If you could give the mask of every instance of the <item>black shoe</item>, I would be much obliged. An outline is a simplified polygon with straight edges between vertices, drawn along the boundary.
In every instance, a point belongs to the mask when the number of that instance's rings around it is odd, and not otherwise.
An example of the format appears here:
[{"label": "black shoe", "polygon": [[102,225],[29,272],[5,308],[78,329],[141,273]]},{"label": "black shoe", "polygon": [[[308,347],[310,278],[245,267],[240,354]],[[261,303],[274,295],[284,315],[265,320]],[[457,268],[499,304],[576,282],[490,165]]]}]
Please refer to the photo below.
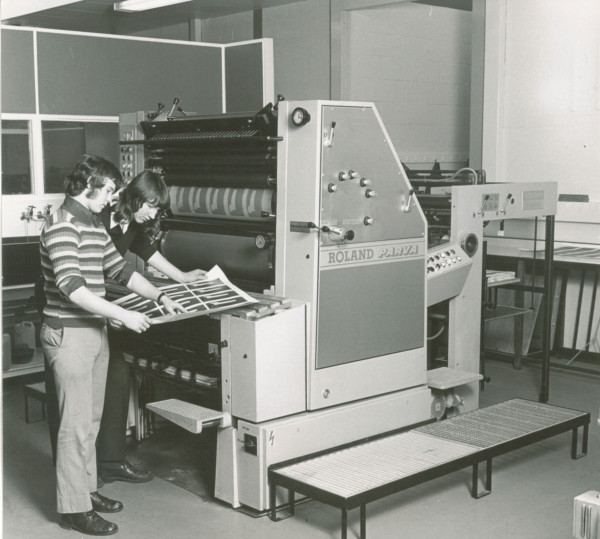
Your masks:
[{"label": "black shoe", "polygon": [[120,512],[123,508],[122,502],[115,500],[110,499],[102,495],[98,491],[90,493],[93,510],[99,512],[107,513],[111,513]]},{"label": "black shoe", "polygon": [[118,531],[118,526],[114,523],[107,521],[97,514],[95,511],[92,510],[87,512],[63,514],[60,521],[59,525],[63,528],[68,530],[73,529],[81,533],[91,535],[112,535]]},{"label": "black shoe", "polygon": [[98,474],[106,484],[115,481],[121,481],[133,483],[141,483],[149,481],[154,477],[153,473],[151,471],[141,470],[137,469],[127,461],[125,461],[118,463],[113,463],[107,462],[98,464]]}]

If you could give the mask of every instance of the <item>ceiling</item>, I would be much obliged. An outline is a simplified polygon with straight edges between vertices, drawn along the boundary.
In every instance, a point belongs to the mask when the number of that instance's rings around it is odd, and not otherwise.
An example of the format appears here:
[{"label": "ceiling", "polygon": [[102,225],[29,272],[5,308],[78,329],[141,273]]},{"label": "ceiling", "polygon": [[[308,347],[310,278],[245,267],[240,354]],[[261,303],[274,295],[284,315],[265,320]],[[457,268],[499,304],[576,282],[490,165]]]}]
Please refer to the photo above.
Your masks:
[{"label": "ceiling", "polygon": [[[204,19],[228,15],[281,5],[294,3],[305,0],[194,0],[180,4],[136,13],[125,13],[112,11],[115,0],[87,0],[71,1],[61,0],[45,1],[40,5],[59,4],[49,9],[36,10],[35,6],[41,3],[28,0],[31,5],[30,13],[20,14],[28,8],[23,9],[24,0],[2,0],[2,24],[68,30],[79,30],[93,32],[104,32],[123,24],[135,21],[136,25],[152,28],[186,23],[191,19]],[[12,18],[6,18],[14,13],[19,14]],[[12,10],[11,3],[15,3]]]},{"label": "ceiling", "polygon": [[[136,13],[125,13],[112,11],[114,0],[2,0],[2,24],[37,27],[50,29],[119,34],[121,29],[151,29],[186,24],[192,19],[205,19],[298,2],[306,0],[194,0],[183,3]],[[421,3],[471,11],[472,0],[412,0]],[[55,5],[48,9],[39,9],[39,6],[48,6]]]}]

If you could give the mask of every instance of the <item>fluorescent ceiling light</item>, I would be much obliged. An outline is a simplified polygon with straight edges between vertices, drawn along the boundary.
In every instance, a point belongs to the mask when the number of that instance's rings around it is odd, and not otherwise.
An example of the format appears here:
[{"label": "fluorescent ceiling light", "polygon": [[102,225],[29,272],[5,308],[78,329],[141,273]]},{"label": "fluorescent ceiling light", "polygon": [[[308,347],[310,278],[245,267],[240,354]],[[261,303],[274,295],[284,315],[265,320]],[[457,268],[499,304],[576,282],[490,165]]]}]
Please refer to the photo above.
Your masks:
[{"label": "fluorescent ceiling light", "polygon": [[125,0],[113,3],[113,8],[115,11],[130,12],[134,12],[148,10],[173,5],[189,1],[191,0]]}]

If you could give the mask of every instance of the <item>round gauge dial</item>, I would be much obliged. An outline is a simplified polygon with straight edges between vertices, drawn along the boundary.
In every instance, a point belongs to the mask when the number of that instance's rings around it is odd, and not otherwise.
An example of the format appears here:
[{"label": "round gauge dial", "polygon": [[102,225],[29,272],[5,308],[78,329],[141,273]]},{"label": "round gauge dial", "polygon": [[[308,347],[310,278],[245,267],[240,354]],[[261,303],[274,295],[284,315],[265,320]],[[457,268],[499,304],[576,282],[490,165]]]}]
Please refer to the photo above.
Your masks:
[{"label": "round gauge dial", "polygon": [[293,110],[292,115],[292,120],[293,124],[297,126],[301,126],[307,124],[310,120],[310,114],[304,108],[298,107]]},{"label": "round gauge dial", "polygon": [[261,250],[265,248],[267,244],[267,240],[264,236],[260,234],[256,236],[255,241],[256,247]]}]

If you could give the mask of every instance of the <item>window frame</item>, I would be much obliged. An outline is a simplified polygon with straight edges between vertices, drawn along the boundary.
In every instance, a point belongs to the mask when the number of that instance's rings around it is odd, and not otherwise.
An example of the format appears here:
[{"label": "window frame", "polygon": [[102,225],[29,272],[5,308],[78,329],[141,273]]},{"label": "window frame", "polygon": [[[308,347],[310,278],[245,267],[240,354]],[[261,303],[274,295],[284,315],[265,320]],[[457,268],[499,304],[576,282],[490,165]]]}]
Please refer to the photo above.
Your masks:
[{"label": "window frame", "polygon": [[[10,113],[2,113],[0,117],[2,121],[7,120],[22,120],[30,122],[30,131],[31,135],[29,145],[31,169],[32,178],[31,179],[32,193],[28,194],[2,194],[2,197],[24,197],[56,196],[58,193],[45,193],[44,165],[45,159],[43,148],[42,122],[49,121],[62,122],[99,123],[114,123],[118,128],[119,122],[119,116],[91,116],[69,115],[32,114]],[[114,144],[118,144],[118,139]],[[116,162],[115,165],[120,166]]]}]

